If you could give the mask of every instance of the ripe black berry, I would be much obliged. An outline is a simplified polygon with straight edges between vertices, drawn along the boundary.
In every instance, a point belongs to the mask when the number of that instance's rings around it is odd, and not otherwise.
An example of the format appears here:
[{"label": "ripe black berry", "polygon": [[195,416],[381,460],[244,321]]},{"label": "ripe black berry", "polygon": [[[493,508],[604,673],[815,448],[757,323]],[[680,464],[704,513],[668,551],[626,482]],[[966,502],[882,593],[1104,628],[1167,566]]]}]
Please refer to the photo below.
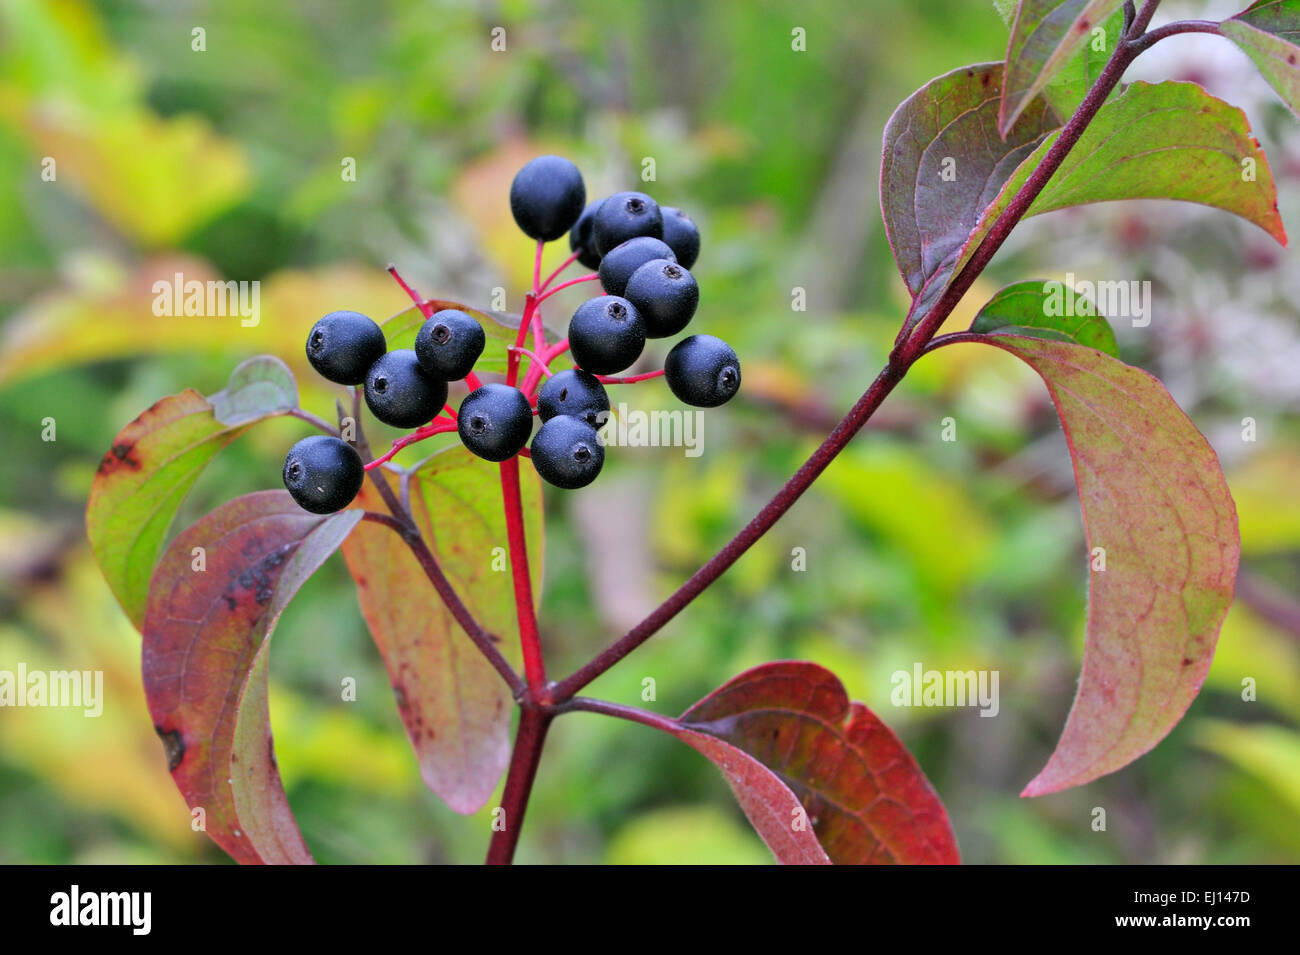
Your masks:
[{"label": "ripe black berry", "polygon": [[414,350],[421,365],[432,377],[446,381],[462,380],[472,371],[486,344],[485,332],[479,322],[464,312],[456,309],[445,309],[435,313],[423,324],[416,337]]},{"label": "ripe black berry", "polygon": [[604,449],[595,430],[580,419],[567,415],[558,415],[543,424],[534,438],[531,447],[531,459],[539,475],[551,484],[564,489],[577,489],[590,484],[599,474],[604,462]]},{"label": "ripe black berry", "polygon": [[350,386],[362,383],[370,366],[386,351],[385,337],[379,326],[367,316],[357,312],[344,310],[330,313],[316,322],[309,333],[306,345],[306,354],[313,367],[329,381]]},{"label": "ripe black berry", "polygon": [[538,413],[542,423],[560,415],[568,415],[585,421],[593,429],[603,424],[610,410],[610,402],[604,386],[591,374],[580,369],[569,369],[557,373],[548,379],[538,393]]},{"label": "ripe black berry", "polygon": [[568,339],[575,362],[583,369],[593,374],[612,374],[627,367],[637,360],[645,344],[645,324],[637,309],[625,298],[606,295],[588,299],[574,313],[569,324]]},{"label": "ripe black berry", "polygon": [[607,294],[622,296],[633,273],[642,265],[651,260],[662,259],[678,261],[672,249],[661,240],[648,236],[639,236],[622,243],[605,254],[599,263],[599,274],[601,286]]},{"label": "ripe black berry", "polygon": [[695,313],[699,299],[699,290],[695,279],[687,269],[676,263],[662,258],[645,263],[628,280],[625,296],[639,311],[644,321],[648,339],[674,336],[685,328]]},{"label": "ripe black berry", "polygon": [[490,461],[501,462],[513,457],[526,445],[531,434],[533,417],[529,401],[518,388],[498,383],[489,383],[470,393],[463,401],[458,412],[457,426],[461,440],[471,452]]},{"label": "ripe black berry", "polygon": [[640,236],[662,237],[662,213],[656,203],[650,196],[637,192],[621,192],[608,197],[594,214],[593,229],[593,238],[598,251],[602,256],[628,239]]},{"label": "ripe black berry", "polygon": [[586,198],[586,190],[580,171],[571,161],[555,155],[544,155],[536,158],[524,165],[515,176],[510,189],[510,203],[513,216],[523,232],[534,239],[551,241],[563,235],[574,225],[583,211]]},{"label": "ripe black berry", "polygon": [[694,221],[679,209],[672,207],[661,207],[663,226],[663,240],[675,253],[677,262],[687,269],[691,269],[697,260],[700,248],[700,233]]},{"label": "ripe black berry", "polygon": [[595,245],[592,233],[595,214],[604,200],[600,199],[589,203],[585,208],[569,233],[569,244],[571,252],[581,251],[577,260],[583,266],[594,271],[599,267],[602,257]]},{"label": "ripe black berry", "polygon": [[357,450],[338,438],[317,434],[297,442],[287,454],[282,473],[284,483],[293,498],[302,508],[313,513],[326,514],[341,510],[353,500],[359,491],[365,475],[363,464]]},{"label": "ripe black berry", "polygon": [[446,403],[448,391],[446,382],[430,375],[420,364],[414,351],[410,349],[399,349],[387,353],[373,364],[365,378],[365,397],[367,405],[378,420],[393,426],[406,429],[417,427],[430,421]]},{"label": "ripe black berry", "polygon": [[726,402],[738,391],[741,381],[740,363],[734,350],[724,341],[709,335],[692,335],[678,342],[669,352],[665,362],[665,378],[672,393],[685,403],[700,407],[716,407]]}]

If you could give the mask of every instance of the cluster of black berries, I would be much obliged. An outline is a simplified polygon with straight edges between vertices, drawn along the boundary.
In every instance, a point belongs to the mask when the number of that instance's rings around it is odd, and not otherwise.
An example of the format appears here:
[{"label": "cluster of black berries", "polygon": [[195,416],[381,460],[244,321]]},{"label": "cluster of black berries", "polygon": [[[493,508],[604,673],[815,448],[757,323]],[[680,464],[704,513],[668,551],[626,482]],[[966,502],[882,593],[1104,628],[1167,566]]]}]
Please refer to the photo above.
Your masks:
[{"label": "cluster of black berries", "polygon": [[[598,376],[615,374],[636,362],[648,339],[675,336],[690,323],[699,301],[698,285],[689,270],[699,254],[700,234],[692,219],[640,192],[624,192],[587,204],[584,180],[574,163],[557,156],[541,156],[527,163],[516,176],[509,191],[512,214],[525,235],[549,242],[569,233],[569,245],[580,263],[596,271],[605,294],[588,300],[574,312],[568,328],[568,342],[577,368],[552,375],[536,394],[536,413],[542,424],[533,437],[533,406],[530,396],[511,384],[489,383],[476,388],[463,400],[456,416],[457,433],[471,453],[499,463],[519,454],[531,440],[530,457],[540,476],[557,487],[573,489],[592,483],[604,464],[604,446],[597,433],[610,412],[610,401]],[[378,420],[408,430],[428,423],[446,404],[449,382],[468,377],[486,345],[484,330],[473,317],[456,309],[435,312],[420,329],[413,349],[388,350],[382,330],[370,318],[355,312],[334,312],[318,321],[308,336],[307,355],[313,366],[328,380],[351,386],[363,384],[367,405]],[[365,472],[358,453],[341,439],[319,436],[298,441],[286,458],[282,478],[299,505],[314,513],[330,513],[348,505],[360,489]],[[675,344],[666,358],[664,376],[672,392],[685,403],[703,407],[720,406],[737,392],[741,379],[739,360],[729,345],[710,335],[692,335]]]}]

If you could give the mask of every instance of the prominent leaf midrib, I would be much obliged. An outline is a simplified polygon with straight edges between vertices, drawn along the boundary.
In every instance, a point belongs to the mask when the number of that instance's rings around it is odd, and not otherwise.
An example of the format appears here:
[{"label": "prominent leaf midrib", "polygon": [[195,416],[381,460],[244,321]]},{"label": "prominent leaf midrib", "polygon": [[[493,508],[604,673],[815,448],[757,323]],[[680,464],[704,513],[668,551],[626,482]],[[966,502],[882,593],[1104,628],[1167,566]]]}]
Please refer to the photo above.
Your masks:
[{"label": "prominent leaf midrib", "polygon": [[[825,729],[841,744],[838,748],[841,761],[850,755],[863,768],[865,777],[871,780],[874,791],[873,798],[860,809],[851,808],[825,791],[789,774],[786,768],[792,759],[789,751],[784,755],[780,768],[768,765],[754,756],[750,756],[777,775],[792,790],[797,787],[813,793],[859,823],[870,834],[877,845],[884,848],[892,860],[900,858],[893,846],[880,837],[879,832],[865,816],[865,812],[882,800],[897,805],[915,822],[917,817],[910,808],[885,792],[878,782],[878,773],[872,769],[855,745],[848,740],[843,728],[807,711],[766,704],[760,708],[747,709],[729,715],[729,719],[740,720],[750,715],[776,714],[786,717],[794,717],[803,722],[810,722]],[[747,752],[735,743],[702,728],[703,724],[681,723],[684,728],[704,733]],[[791,747],[798,744],[798,734],[791,734]],[[927,836],[927,845],[938,854],[938,850]],[[845,719],[851,718],[851,709],[845,712]]]}]

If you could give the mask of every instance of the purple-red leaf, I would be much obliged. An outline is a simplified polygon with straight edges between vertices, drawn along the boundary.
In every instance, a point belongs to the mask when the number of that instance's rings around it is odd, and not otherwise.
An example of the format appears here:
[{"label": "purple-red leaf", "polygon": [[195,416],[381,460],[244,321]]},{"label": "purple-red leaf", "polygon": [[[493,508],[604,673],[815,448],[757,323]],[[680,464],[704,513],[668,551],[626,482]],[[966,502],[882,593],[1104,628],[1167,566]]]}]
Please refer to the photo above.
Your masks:
[{"label": "purple-red leaf", "polygon": [[676,722],[676,734],[718,764],[758,832],[781,862],[819,861],[795,822],[806,818],[828,858],[838,864],[879,863],[957,863],[960,855],[945,809],[914,759],[888,727],[860,703],[851,703],[842,684],[832,673],[813,663],[785,661],[762,665],[742,673],[687,710]]},{"label": "purple-red leaf", "polygon": [[1240,546],[1235,506],[1214,451],[1156,378],[1098,351],[1077,344],[995,333],[984,340],[1021,358],[1044,378],[1058,411],[1073,461],[1091,566],[1086,646],[1079,690],[1062,736],[1047,765],[1021,795],[1036,796],[1078,785],[1119,769],[1155,746],[1176,724],[1199,691],[1209,669],[1221,623],[1232,600]]},{"label": "purple-red leaf", "polygon": [[292,596],[358,523],[362,514],[355,510],[324,517],[304,512],[285,491],[264,491],[227,502],[178,536],[166,550],[151,580],[143,628],[143,674],[145,691],[155,728],[163,742],[172,776],[192,810],[202,809],[207,834],[240,863],[309,863],[313,861],[291,814],[273,755],[267,700],[267,653],[272,627]]},{"label": "purple-red leaf", "polygon": [[1003,140],[997,130],[1002,91],[1003,64],[989,63],[962,68],[932,80],[900,105],[885,128],[879,197],[887,235],[899,268],[915,301],[911,313],[918,317],[947,284],[960,251],[986,206],[996,197],[1003,184],[1059,120],[1041,97],[1030,100]]}]

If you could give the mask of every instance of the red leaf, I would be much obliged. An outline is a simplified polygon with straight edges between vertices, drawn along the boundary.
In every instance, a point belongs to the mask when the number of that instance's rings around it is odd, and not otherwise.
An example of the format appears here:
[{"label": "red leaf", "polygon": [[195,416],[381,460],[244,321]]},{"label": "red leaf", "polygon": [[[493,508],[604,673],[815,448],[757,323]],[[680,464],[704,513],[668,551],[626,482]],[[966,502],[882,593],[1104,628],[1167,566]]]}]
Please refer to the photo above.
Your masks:
[{"label": "red leaf", "polygon": [[362,518],[358,510],[323,517],[303,511],[285,491],[266,491],[240,497],[221,506],[178,536],[166,550],[151,580],[143,628],[143,677],[150,713],[166,751],[172,775],[191,809],[203,809],[207,834],[240,863],[309,863],[313,861],[291,814],[273,754],[267,703],[267,650],[274,623],[295,592]]},{"label": "red leaf", "polygon": [[[678,735],[721,767],[751,822],[782,862],[808,861],[809,851],[791,828],[796,795],[825,853],[837,864],[882,863],[959,863],[956,841],[944,807],[917,764],[890,729],[860,703],[851,703],[841,682],[826,669],[808,662],[775,662],[747,670],[687,710],[678,721]],[[738,760],[743,752],[758,766]]]},{"label": "red leaf", "polygon": [[1079,785],[1123,767],[1156,745],[1177,723],[1199,691],[1210,666],[1220,626],[1232,599],[1240,549],[1235,506],[1213,450],[1156,378],[1093,349],[1073,344],[994,333],[986,341],[1018,356],[1042,376],[1057,407],[1073,461],[1089,553],[1097,546],[1105,549],[1105,569],[1090,573],[1087,640],[1079,689],[1062,736],[1047,765],[1021,795],[1036,796]]}]

